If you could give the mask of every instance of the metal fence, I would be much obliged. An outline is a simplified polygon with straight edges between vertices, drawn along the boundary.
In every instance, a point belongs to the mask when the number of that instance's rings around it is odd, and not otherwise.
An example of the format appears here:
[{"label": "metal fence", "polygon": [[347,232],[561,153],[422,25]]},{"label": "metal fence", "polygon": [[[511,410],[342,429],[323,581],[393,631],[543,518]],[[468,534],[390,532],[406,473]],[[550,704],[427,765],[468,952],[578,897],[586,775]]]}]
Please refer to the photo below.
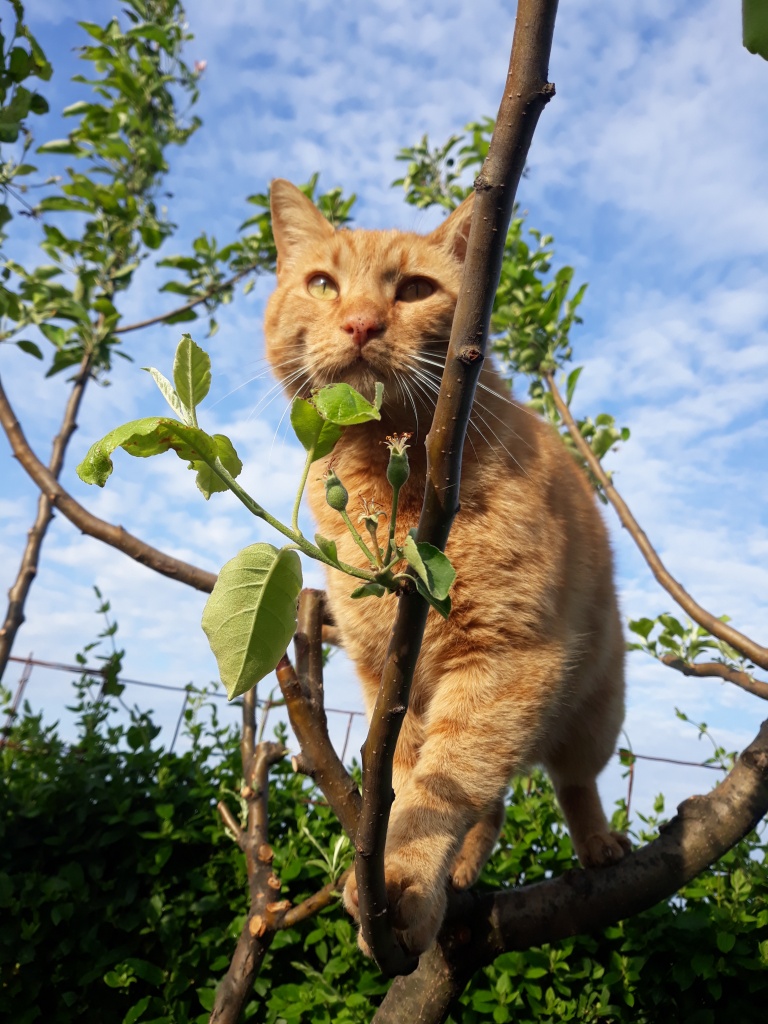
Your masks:
[{"label": "metal fence", "polygon": [[[21,665],[21,673],[18,680],[0,739],[0,746],[4,743],[14,720],[17,715],[35,667],[95,678],[104,677],[103,671],[97,667],[67,664],[36,659],[31,654],[26,658],[11,656],[10,661]],[[178,693],[182,699],[169,751],[173,752],[189,701],[193,694],[227,701],[226,695],[220,691],[200,688],[191,683],[184,686],[138,680],[120,676],[118,682],[125,687],[137,687]],[[630,813],[637,761],[658,762],[678,767],[698,768],[717,771],[726,771],[722,765],[703,761],[692,761],[640,753],[621,747],[616,753],[623,761],[627,770],[627,816]],[[326,706],[325,711],[330,715],[347,717],[343,743],[339,752],[340,758],[344,762],[347,752],[352,727],[356,717],[366,718],[362,711]],[[260,734],[264,731],[270,711],[283,705],[283,700],[257,699],[257,705],[262,711]],[[239,706],[239,701],[231,701],[228,706]]]}]

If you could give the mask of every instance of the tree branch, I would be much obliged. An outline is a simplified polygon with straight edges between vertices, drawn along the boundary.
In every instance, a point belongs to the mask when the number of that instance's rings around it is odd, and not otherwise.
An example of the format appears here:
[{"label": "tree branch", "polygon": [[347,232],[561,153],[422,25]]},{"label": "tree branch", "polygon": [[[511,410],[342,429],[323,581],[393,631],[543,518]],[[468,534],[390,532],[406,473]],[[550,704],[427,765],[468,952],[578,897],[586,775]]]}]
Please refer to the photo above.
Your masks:
[{"label": "tree branch", "polygon": [[750,832],[768,811],[768,724],[767,720],[726,778],[707,795],[691,797],[679,806],[677,815],[661,829],[660,837],[608,869],[573,870],[557,878],[511,891],[481,894],[471,891],[453,896],[447,921],[436,945],[422,957],[417,972],[409,977],[396,979],[373,1020],[376,1024],[398,1024],[405,1019],[416,1024],[442,1024],[472,974],[504,952],[525,949],[602,928],[647,909],[668,898],[724,854]]},{"label": "tree branch", "polygon": [[327,884],[323,888],[294,907],[286,911],[279,923],[279,929],[285,929],[298,924],[322,909],[336,901],[353,869],[349,867],[337,879]]},{"label": "tree branch", "polygon": [[340,761],[329,739],[324,709],[316,704],[307,696],[287,654],[277,666],[276,672],[292,727],[301,747],[303,761],[302,770],[311,776],[325,796],[347,834],[354,841],[358,825],[361,802],[357,786]]},{"label": "tree branch", "polygon": [[[51,497],[44,492],[39,495],[35,521],[30,529],[17,576],[8,593],[9,601],[4,622],[0,630],[0,680],[4,674],[17,632],[24,621],[24,607],[33,580],[37,574],[40,551],[49,525],[53,517]],[[63,466],[66,450],[70,439],[77,427],[76,421],[79,409],[90,374],[93,356],[89,351],[83,356],[69,396],[59,431],[54,439],[51,456],[47,471],[53,480],[57,480]]]},{"label": "tree branch", "polygon": [[[463,275],[440,392],[427,443],[427,483],[417,539],[444,548],[458,505],[463,446],[474,394],[486,350],[491,311],[501,270],[505,242],[517,188],[538,119],[555,88],[546,80],[558,0],[519,0],[507,82],[487,157],[475,183],[476,197]],[[383,850],[392,798],[392,759],[402,721],[407,709],[410,686],[425,626],[428,606],[416,592],[402,594],[369,734],[363,749],[363,804],[356,846],[356,865],[362,932],[384,974],[391,975],[414,969],[414,960],[404,956],[388,921],[383,866]]]},{"label": "tree branch", "polygon": [[205,293],[181,306],[162,314],[137,322],[113,329],[110,334],[121,334],[145,328],[155,324],[165,322],[170,319],[193,308],[220,293],[230,288],[250,272],[258,268],[259,264],[255,263],[240,271],[227,280],[211,288]]},{"label": "tree branch", "polygon": [[96,517],[74,499],[58,482],[55,476],[37,457],[29,445],[0,382],[0,420],[15,456],[30,477],[43,493],[42,497],[59,511],[85,534],[92,536],[121,551],[135,560],[161,574],[184,583],[204,592],[210,592],[216,580],[216,575],[168,555],[127,532],[123,528]]},{"label": "tree branch", "polygon": [[750,693],[768,701],[768,682],[756,679],[746,672],[738,670],[720,662],[702,663],[688,662],[670,653],[659,657],[662,663],[680,672],[685,676],[702,678],[709,677],[717,677],[736,685]]},{"label": "tree branch", "polygon": [[581,434],[567,404],[562,397],[555,383],[553,373],[548,370],[543,375],[558,410],[578,450],[600,483],[608,500],[616,511],[622,524],[635,542],[657,581],[692,619],[714,636],[730,645],[755,664],[768,670],[768,650],[713,615],[697,603],[694,599],[668,571],[626,504],[616,490],[602,466]]},{"label": "tree branch", "polygon": [[255,745],[255,690],[250,690],[243,696],[243,722],[241,744],[244,784],[242,792],[248,806],[246,830],[237,829],[245,853],[250,895],[250,907],[228,971],[217,989],[210,1024],[237,1024],[246,1001],[251,993],[254,980],[276,931],[276,926],[286,907],[285,903],[274,899],[281,885],[271,869],[273,852],[268,840],[268,769],[287,753],[280,743],[265,742]]}]

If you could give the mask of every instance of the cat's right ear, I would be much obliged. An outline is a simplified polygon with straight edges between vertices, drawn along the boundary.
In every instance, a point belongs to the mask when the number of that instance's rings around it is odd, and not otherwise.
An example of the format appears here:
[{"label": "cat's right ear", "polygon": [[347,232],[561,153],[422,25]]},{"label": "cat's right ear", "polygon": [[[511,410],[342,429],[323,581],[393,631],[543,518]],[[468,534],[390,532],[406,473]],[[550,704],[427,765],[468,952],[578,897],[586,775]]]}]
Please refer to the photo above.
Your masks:
[{"label": "cat's right ear", "polygon": [[313,203],[295,186],[287,180],[278,178],[272,181],[270,189],[270,202],[272,221],[272,227],[278,255],[277,270],[293,262],[299,250],[308,243],[328,238],[334,234],[334,229]]},{"label": "cat's right ear", "polygon": [[431,241],[449,250],[457,260],[463,263],[465,259],[475,197],[475,193],[471,192],[467,198],[454,210],[443,223],[428,236]]}]

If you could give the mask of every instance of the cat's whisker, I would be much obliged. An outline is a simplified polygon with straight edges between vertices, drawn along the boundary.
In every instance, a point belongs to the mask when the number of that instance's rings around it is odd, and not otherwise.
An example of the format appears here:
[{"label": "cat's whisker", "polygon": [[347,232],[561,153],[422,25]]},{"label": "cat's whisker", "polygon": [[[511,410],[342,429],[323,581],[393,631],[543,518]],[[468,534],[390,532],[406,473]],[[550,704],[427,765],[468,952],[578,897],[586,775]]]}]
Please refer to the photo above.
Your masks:
[{"label": "cat's whisker", "polygon": [[[529,408],[525,404],[515,401],[510,394],[495,390],[487,385],[483,381],[478,381],[477,387],[485,392],[532,417],[533,419],[538,420],[539,416],[535,411]],[[442,371],[445,365],[445,358],[441,361],[426,358],[422,353],[412,355],[414,358],[425,364],[438,368]]]},{"label": "cat's whisker", "polygon": [[[248,378],[214,401],[208,406],[209,409],[213,408],[243,388],[284,367],[299,360],[300,356],[284,361],[273,366],[268,364],[259,372]],[[267,357],[260,357],[259,361],[265,362]]]},{"label": "cat's whisker", "polygon": [[[479,426],[476,420],[480,420],[501,448],[514,463],[524,474],[528,475],[524,467],[514,455],[509,450],[488,421],[479,410],[482,409],[491,415],[496,416],[491,410],[474,403],[470,419],[470,423],[483,439],[492,451],[496,446],[492,444]],[[439,393],[439,386],[435,375],[413,367],[414,376],[420,377],[435,393]],[[528,444],[525,440],[515,434],[516,438]],[[495,416],[502,422],[507,423],[499,417]]]},{"label": "cat's whisker", "polygon": [[[424,405],[431,418],[434,413],[435,402],[427,385],[431,388],[434,388],[431,382],[422,380],[416,370],[411,382],[419,392],[417,396]],[[481,462],[471,436],[468,432],[466,437],[471,446],[477,462]]]},{"label": "cat's whisker", "polygon": [[[505,424],[512,433],[515,438],[532,450],[530,442],[511,427],[507,419],[498,415],[476,395],[473,405],[473,409],[480,409],[501,423]],[[478,387],[492,395],[501,399],[514,408],[521,410],[538,419],[534,412],[488,387],[481,382],[478,382]],[[421,369],[421,373],[427,373],[437,384],[441,379],[437,375],[428,370]],[[426,360],[420,360],[423,364],[437,366],[439,365]]]},{"label": "cat's whisker", "polygon": [[[247,418],[249,420],[253,419],[259,412],[263,413],[281,393],[284,388],[286,388],[307,374],[306,368],[302,366],[287,376],[284,380],[277,383],[263,396],[250,412]],[[302,383],[299,390],[303,387]]]},{"label": "cat's whisker", "polygon": [[[418,413],[415,401],[407,380],[405,377],[401,379],[402,386],[410,402],[413,409],[416,422],[416,427],[415,432],[416,438],[418,438],[419,432]],[[397,380],[399,375],[396,375]]]}]

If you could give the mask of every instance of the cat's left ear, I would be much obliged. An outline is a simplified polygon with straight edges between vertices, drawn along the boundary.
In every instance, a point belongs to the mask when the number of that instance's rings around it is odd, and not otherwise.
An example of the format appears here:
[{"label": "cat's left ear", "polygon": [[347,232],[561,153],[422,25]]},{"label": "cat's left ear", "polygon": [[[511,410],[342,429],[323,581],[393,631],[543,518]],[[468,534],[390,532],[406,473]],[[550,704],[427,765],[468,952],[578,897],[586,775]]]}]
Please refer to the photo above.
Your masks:
[{"label": "cat's left ear", "polygon": [[458,260],[463,264],[466,254],[475,194],[473,191],[449,216],[443,223],[428,236],[430,240],[439,245],[449,249]]},{"label": "cat's left ear", "polygon": [[273,231],[278,255],[278,274],[282,265],[290,264],[294,260],[299,249],[311,242],[321,239],[326,239],[334,234],[334,228],[317,208],[296,186],[283,179],[274,179],[271,184],[270,193],[270,201]]}]

